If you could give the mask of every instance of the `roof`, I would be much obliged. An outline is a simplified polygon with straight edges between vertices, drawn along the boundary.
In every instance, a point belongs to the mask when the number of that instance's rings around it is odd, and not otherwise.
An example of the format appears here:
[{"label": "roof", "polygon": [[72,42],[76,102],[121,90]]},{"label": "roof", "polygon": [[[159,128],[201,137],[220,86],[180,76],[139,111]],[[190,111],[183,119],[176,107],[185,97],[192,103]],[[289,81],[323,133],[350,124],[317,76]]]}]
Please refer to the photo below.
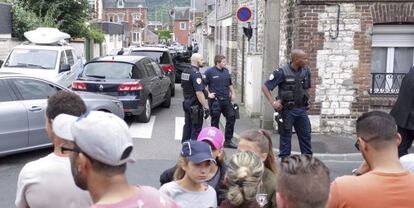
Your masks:
[{"label": "roof", "polygon": [[[141,5],[142,7],[147,8],[147,4],[145,0],[123,0],[124,2],[124,7],[122,8],[137,8]],[[117,8],[118,0],[102,0],[103,7],[104,9],[109,8]]]},{"label": "roof", "polygon": [[155,33],[149,30],[146,30],[146,34],[148,38],[158,38],[158,35]]},{"label": "roof", "polygon": [[126,62],[134,64],[138,61],[146,57],[142,56],[129,56],[121,55],[117,55],[115,56],[106,56],[97,58],[90,61],[87,63],[91,62],[102,61],[115,61]]},{"label": "roof", "polygon": [[130,50],[135,51],[158,51],[162,52],[169,51],[168,48],[152,47],[140,47],[138,48],[134,48]]},{"label": "roof", "polygon": [[124,25],[120,23],[110,22],[106,22],[107,21],[103,22],[96,22],[92,24],[96,26],[105,34],[123,34],[124,32]]},{"label": "roof", "polygon": [[188,7],[175,7],[173,11],[173,19],[176,20],[189,20],[190,8]]},{"label": "roof", "polygon": [[0,3],[0,34],[11,34],[12,32],[11,6],[10,4]]}]

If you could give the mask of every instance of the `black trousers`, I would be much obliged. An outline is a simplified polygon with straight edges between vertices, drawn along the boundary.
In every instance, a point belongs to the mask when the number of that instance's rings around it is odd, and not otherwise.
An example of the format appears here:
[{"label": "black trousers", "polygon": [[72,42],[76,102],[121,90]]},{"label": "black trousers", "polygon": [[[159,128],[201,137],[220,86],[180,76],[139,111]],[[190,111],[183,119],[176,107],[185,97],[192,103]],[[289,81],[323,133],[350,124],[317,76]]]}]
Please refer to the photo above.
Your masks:
[{"label": "black trousers", "polygon": [[[219,128],[219,123],[221,114],[223,114],[226,119],[225,132],[225,141],[230,142],[233,137],[235,123],[236,119],[234,109],[229,99],[225,99],[227,100],[211,100],[209,101],[211,116],[211,126],[213,126],[217,128]],[[219,106],[219,109],[214,109],[212,106],[213,102],[218,102]]]},{"label": "black trousers", "polygon": [[191,102],[189,99],[185,99],[183,102],[183,108],[185,115],[185,123],[183,127],[182,143],[189,140],[197,140],[197,138],[202,128],[203,124],[203,118],[201,115],[197,121],[193,121],[191,117],[191,112],[190,108],[191,106]]},{"label": "black trousers", "polygon": [[402,138],[401,144],[398,147],[398,156],[400,157],[405,155],[408,154],[408,149],[411,148],[413,142],[414,136],[414,130],[411,130],[403,128],[399,126],[398,127],[398,134],[399,132]]}]

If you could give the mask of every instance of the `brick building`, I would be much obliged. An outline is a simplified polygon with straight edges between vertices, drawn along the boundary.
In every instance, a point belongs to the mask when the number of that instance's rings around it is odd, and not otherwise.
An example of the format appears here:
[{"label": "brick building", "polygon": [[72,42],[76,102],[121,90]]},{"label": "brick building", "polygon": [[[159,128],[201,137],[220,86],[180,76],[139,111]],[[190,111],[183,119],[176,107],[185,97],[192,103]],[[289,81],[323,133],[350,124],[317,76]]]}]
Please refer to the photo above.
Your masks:
[{"label": "brick building", "polygon": [[312,70],[312,87],[310,92],[312,99],[312,105],[310,111],[312,115],[312,125],[324,132],[337,133],[354,133],[355,120],[361,113],[374,109],[389,110],[394,102],[403,76],[413,64],[414,56],[414,1],[376,0],[303,0],[295,2],[290,0],[282,0],[281,5],[281,33],[280,46],[281,65],[288,60],[288,55],[292,48],[302,48],[309,54],[309,59]]},{"label": "brick building", "polygon": [[190,26],[190,7],[175,7],[173,10],[172,16],[173,26],[173,30],[175,41],[181,44],[182,45],[187,46],[189,43],[189,36],[191,27]]},{"label": "brick building", "polygon": [[238,28],[238,21],[236,18],[235,13],[238,7],[238,4],[236,0],[216,0],[216,14],[215,37],[215,50],[216,54],[221,54],[226,56],[228,69],[230,70],[233,76],[234,81],[238,83],[238,73],[239,69],[237,67],[237,50]]},{"label": "brick building", "polygon": [[140,45],[146,41],[145,31],[148,24],[148,10],[145,0],[97,0],[95,7],[98,12],[98,19],[101,20],[111,22],[117,22],[121,23],[126,24],[127,31],[125,35],[124,46],[135,45]]}]

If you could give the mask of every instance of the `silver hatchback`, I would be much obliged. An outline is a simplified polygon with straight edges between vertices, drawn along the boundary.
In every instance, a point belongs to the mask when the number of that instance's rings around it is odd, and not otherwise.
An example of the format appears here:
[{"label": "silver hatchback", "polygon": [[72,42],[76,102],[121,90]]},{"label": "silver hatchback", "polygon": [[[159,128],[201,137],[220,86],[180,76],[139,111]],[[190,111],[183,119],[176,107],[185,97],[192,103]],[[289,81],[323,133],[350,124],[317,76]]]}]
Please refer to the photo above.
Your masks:
[{"label": "silver hatchback", "polygon": [[[47,99],[59,90],[72,91],[62,86],[43,79],[19,75],[0,75],[0,156],[4,156],[9,154],[47,147],[51,145],[51,141],[48,139],[45,127],[45,112],[47,105]],[[110,112],[124,119],[124,115],[122,103],[114,97],[84,92],[74,92],[81,96],[85,103],[88,110],[97,110]]]}]

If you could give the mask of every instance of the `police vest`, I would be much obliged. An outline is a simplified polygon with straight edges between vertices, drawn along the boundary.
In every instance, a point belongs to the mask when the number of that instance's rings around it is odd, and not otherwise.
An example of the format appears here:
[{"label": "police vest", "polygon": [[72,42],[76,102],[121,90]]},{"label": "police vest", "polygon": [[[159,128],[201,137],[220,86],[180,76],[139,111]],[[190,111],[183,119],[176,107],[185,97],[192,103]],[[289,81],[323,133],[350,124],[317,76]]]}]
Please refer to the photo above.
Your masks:
[{"label": "police vest", "polygon": [[309,70],[308,68],[304,68],[298,73],[294,72],[289,65],[285,65],[282,69],[285,76],[285,80],[279,86],[279,97],[282,101],[282,105],[289,109],[296,107],[304,107],[308,105],[309,96],[306,90],[310,88],[310,80],[308,80],[308,76]]},{"label": "police vest", "polygon": [[186,66],[181,75],[181,85],[183,89],[184,100],[185,99],[195,99],[196,97],[196,93],[194,89],[192,80],[193,80],[194,75],[197,70],[197,68],[193,66]]}]

